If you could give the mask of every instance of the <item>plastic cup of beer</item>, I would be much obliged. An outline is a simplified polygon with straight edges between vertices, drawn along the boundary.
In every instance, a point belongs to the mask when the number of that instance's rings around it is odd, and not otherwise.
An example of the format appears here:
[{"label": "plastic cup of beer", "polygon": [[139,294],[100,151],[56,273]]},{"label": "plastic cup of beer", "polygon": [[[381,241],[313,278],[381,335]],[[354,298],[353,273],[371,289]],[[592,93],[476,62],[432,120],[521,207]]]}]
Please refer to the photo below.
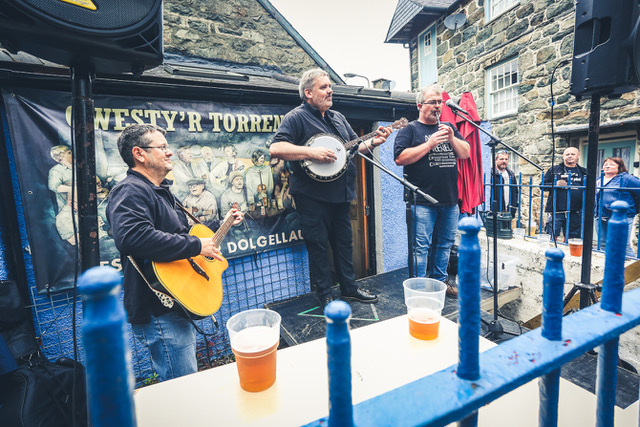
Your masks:
[{"label": "plastic cup of beer", "polygon": [[538,240],[538,244],[543,247],[548,247],[552,245],[553,244],[552,239],[550,234],[542,233],[543,234],[538,234],[537,238]]},{"label": "plastic cup of beer", "polygon": [[435,340],[438,336],[442,309],[444,305],[446,289],[446,284],[438,280],[427,278],[411,278],[403,282],[405,302],[407,308],[409,323],[409,331],[412,336],[418,339],[425,340]]},{"label": "plastic cup of beer", "polygon": [[568,239],[568,242],[570,250],[570,255],[580,257],[578,256],[582,256],[582,253],[583,243],[582,239]]},{"label": "plastic cup of beer", "polygon": [[276,379],[276,355],[279,342],[281,317],[277,312],[265,309],[253,309],[238,313],[230,318],[226,324],[229,333],[232,350],[235,355],[241,389],[250,392],[258,392],[266,390],[274,384]]}]

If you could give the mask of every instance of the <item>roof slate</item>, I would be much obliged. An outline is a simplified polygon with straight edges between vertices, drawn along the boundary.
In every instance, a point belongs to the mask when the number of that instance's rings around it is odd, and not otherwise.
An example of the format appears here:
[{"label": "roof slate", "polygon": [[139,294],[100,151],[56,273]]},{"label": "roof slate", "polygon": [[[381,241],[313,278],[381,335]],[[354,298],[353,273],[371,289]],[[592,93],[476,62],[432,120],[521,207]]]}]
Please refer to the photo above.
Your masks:
[{"label": "roof slate", "polygon": [[443,15],[453,6],[461,0],[399,0],[393,15],[389,28],[385,42],[407,42],[412,30],[413,22],[419,15],[432,15],[434,20]]}]

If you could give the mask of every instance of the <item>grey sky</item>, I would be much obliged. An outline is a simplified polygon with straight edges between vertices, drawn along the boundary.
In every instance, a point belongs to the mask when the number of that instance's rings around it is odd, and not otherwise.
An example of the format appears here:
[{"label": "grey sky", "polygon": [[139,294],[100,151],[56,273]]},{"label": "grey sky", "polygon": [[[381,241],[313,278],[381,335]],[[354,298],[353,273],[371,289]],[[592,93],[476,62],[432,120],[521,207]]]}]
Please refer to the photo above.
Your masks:
[{"label": "grey sky", "polygon": [[[268,0],[291,24],[332,68],[342,76],[348,72],[364,75],[371,81],[381,78],[397,81],[395,90],[406,91],[410,90],[409,50],[398,44],[383,43],[397,2],[393,0],[325,0],[321,2],[310,2],[302,0]],[[346,81],[350,84],[366,86],[366,80],[359,78],[351,78]]]}]

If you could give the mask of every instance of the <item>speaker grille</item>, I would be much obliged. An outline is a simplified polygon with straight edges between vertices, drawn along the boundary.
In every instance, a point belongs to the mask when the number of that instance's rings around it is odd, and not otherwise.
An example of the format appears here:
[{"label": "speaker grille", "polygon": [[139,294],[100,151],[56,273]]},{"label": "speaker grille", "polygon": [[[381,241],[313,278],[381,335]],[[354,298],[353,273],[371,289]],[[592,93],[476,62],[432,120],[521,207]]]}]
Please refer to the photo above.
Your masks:
[{"label": "speaker grille", "polygon": [[89,66],[91,70],[104,73],[120,73],[130,71],[136,74],[147,68],[161,64],[163,59],[162,36],[162,0],[92,0],[97,10],[93,11],[59,0],[0,0],[0,43],[11,51],[24,51],[58,64],[72,66],[83,64]]},{"label": "speaker grille", "polygon": [[44,15],[61,26],[72,27],[77,30],[79,25],[88,32],[116,31],[125,28],[129,29],[150,16],[155,15],[154,11],[163,4],[161,0],[128,0],[124,1],[102,0],[91,0],[98,9],[94,11],[59,0],[17,0],[17,4],[21,2],[38,14]]}]

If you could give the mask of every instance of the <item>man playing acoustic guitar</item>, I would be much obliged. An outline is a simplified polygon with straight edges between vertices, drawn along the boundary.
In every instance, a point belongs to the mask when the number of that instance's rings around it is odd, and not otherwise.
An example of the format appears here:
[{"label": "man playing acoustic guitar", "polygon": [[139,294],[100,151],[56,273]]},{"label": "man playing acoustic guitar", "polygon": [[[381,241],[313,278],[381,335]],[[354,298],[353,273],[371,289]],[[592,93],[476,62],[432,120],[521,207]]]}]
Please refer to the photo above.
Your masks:
[{"label": "man playing acoustic guitar", "polygon": [[[352,262],[352,233],[350,219],[350,203],[355,197],[356,166],[349,158],[346,172],[332,180],[318,181],[307,175],[299,162],[291,162],[294,171],[290,178],[290,193],[294,199],[302,233],[309,256],[311,285],[315,286],[322,310],[333,298],[331,292],[332,280],[328,255],[331,246],[337,277],[343,298],[368,303],[377,303],[377,296],[359,288],[355,282],[355,274]],[[343,115],[331,109],[332,103],[332,85],[327,73],[320,69],[313,69],[304,73],[299,84],[299,93],[303,103],[285,115],[270,146],[271,157],[291,161],[309,161],[325,164],[334,163],[339,158],[333,149],[321,146],[309,146],[305,145],[310,138],[323,133],[335,135],[347,142],[359,138]],[[380,127],[374,137],[359,144],[358,150],[365,152],[384,143],[392,129]]]},{"label": "man playing acoustic guitar", "polygon": [[[164,136],[165,130],[152,124],[133,124],[124,129],[118,140],[118,149],[123,160],[129,167],[126,177],[112,189],[107,209],[107,216],[112,229],[115,243],[121,254],[124,277],[124,304],[134,336],[148,347],[154,368],[161,381],[197,372],[195,329],[186,311],[167,308],[137,270],[135,265],[141,268],[151,262],[168,262],[186,259],[200,255],[222,261],[222,256],[213,238],[202,238],[189,234],[190,230],[186,216],[170,190],[172,182],[164,178],[173,168],[171,161],[172,152]],[[242,213],[232,209],[228,215],[233,217],[233,224],[239,224],[243,219]],[[133,257],[135,266],[128,257]]]}]

